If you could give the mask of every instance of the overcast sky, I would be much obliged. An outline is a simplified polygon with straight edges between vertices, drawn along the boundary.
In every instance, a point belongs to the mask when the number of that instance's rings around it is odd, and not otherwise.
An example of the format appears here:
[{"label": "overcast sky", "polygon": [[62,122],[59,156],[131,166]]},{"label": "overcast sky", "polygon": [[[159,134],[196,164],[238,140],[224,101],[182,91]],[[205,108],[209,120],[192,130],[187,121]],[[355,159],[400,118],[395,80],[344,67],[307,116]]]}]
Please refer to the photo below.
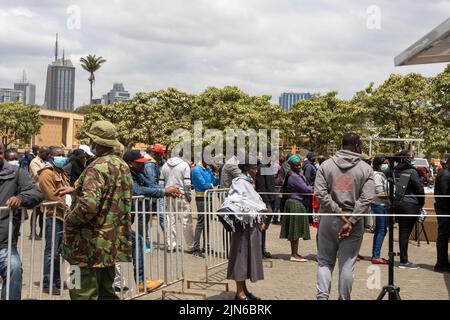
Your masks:
[{"label": "overcast sky", "polygon": [[[1,0],[0,13],[0,87],[10,87],[21,78],[22,70],[26,70],[29,80],[37,85],[37,104],[43,104],[47,65],[53,60],[55,36],[59,32],[59,44],[76,67],[75,107],[89,102],[88,74],[79,66],[79,58],[88,54],[102,55],[107,61],[96,75],[94,97],[99,97],[111,89],[114,82],[122,82],[131,93],[174,87],[187,92],[198,93],[210,86],[236,85],[248,93],[256,95],[269,94],[275,102],[281,92],[324,92],[336,89],[342,98],[350,98],[356,91],[364,88],[372,81],[379,84],[392,73],[420,72],[426,75],[434,75],[443,70],[444,64],[394,68],[393,58],[446,19],[450,13],[450,1],[428,0],[363,1],[359,0],[179,0],[98,0],[94,1],[34,0],[30,1],[12,0]],[[368,9],[372,5],[380,10],[380,24],[377,25],[376,10]],[[80,10],[79,20],[72,13],[73,4]]]}]

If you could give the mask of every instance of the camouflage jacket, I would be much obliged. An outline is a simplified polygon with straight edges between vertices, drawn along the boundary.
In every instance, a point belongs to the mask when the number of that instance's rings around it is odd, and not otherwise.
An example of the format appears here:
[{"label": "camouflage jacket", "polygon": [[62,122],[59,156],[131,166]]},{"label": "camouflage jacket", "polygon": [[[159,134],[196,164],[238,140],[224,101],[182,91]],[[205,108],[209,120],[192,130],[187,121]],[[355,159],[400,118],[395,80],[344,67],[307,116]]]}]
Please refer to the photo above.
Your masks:
[{"label": "camouflage jacket", "polygon": [[128,165],[120,158],[114,155],[105,155],[93,161],[83,172],[75,184],[75,193],[73,200],[72,209],[66,217],[65,222],[62,250],[62,256],[72,265],[88,268],[102,268],[112,266],[117,262],[131,262],[131,221],[130,217],[132,190],[132,180]]}]

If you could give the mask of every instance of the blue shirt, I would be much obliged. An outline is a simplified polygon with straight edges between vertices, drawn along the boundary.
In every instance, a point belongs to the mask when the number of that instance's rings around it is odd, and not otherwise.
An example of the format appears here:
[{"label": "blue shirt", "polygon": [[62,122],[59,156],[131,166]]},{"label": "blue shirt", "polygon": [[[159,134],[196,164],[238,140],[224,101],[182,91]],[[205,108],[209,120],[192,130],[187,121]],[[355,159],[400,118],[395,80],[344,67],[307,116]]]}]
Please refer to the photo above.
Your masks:
[{"label": "blue shirt", "polygon": [[213,187],[218,185],[219,181],[214,175],[212,171],[209,167],[205,168],[200,163],[196,165],[196,166],[192,172],[192,185],[193,185],[196,192],[203,192],[209,189],[212,189]]}]

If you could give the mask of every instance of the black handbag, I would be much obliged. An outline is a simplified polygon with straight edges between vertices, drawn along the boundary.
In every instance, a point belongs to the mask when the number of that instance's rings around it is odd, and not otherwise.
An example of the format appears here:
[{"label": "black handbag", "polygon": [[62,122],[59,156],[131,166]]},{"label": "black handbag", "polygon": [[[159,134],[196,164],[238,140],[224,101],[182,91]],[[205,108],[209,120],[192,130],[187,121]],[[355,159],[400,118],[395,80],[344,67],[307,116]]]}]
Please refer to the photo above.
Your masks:
[{"label": "black handbag", "polygon": [[238,228],[239,230],[239,224],[235,217],[235,216],[232,211],[228,208],[222,208],[217,211],[218,213],[218,218],[219,220],[222,224],[227,232],[235,232]]}]

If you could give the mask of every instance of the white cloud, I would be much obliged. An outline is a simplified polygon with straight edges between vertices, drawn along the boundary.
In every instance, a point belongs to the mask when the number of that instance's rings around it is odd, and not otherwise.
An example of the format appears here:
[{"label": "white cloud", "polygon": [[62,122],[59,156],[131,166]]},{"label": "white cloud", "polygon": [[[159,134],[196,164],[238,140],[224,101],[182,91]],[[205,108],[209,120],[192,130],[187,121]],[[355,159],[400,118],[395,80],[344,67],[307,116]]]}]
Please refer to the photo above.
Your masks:
[{"label": "white cloud", "polygon": [[[445,19],[450,7],[449,1],[408,1],[366,0],[362,1],[288,0],[194,0],[140,1],[136,0],[92,1],[39,1],[4,0],[0,14],[0,86],[12,86],[12,82],[20,77],[22,69],[26,69],[30,80],[37,84],[37,103],[43,103],[46,67],[53,59],[54,34],[60,33],[60,44],[76,66],[76,106],[87,102],[89,95],[88,75],[79,65],[79,57],[89,54],[102,55],[107,61],[97,74],[94,92],[97,97],[109,91],[113,82],[123,82],[126,88],[133,93],[146,90],[155,90],[172,86],[190,92],[199,92],[210,86],[237,85],[252,94],[271,94],[274,100],[284,91],[315,91],[338,90],[341,96],[347,98],[373,81],[380,84],[392,72],[405,73],[414,71],[432,75],[444,69],[442,65],[394,68],[392,58]],[[370,30],[366,28],[367,8],[375,4],[381,9],[381,30]],[[67,8],[70,4],[80,7],[81,29],[67,30]]]}]

